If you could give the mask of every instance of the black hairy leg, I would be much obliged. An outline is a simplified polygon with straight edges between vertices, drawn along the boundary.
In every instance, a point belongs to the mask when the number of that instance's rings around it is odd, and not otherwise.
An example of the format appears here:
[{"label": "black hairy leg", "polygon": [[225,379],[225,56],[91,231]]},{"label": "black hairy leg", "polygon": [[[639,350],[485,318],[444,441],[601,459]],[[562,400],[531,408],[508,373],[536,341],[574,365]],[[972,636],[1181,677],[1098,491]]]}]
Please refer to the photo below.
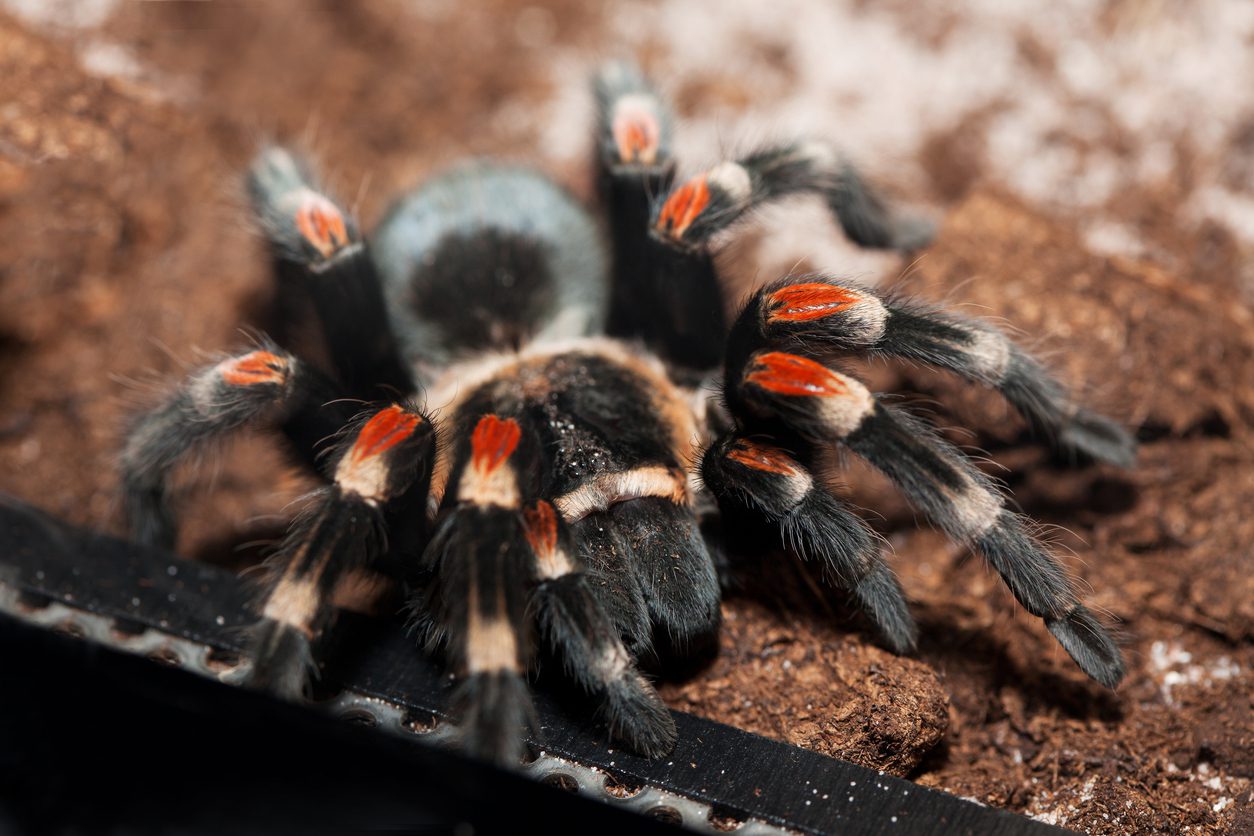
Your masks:
[{"label": "black hairy leg", "polygon": [[656,203],[652,221],[652,233],[673,246],[689,248],[705,246],[715,234],[730,227],[752,210],[792,194],[811,193],[819,194],[850,240],[862,247],[910,252],[927,245],[935,234],[933,224],[919,217],[896,215],[860,175],[852,163],[827,143],[812,140],[770,147],[733,161],[726,161],[685,181]]},{"label": "black hairy leg", "polygon": [[533,650],[527,615],[527,590],[532,581],[531,558],[522,517],[522,503],[534,476],[534,442],[524,437],[518,421],[489,414],[478,418],[471,431],[453,440],[456,458],[435,532],[422,557],[423,568],[431,574],[435,584],[411,605],[430,619],[429,645],[441,646],[460,680],[453,699],[465,749],[477,756],[504,764],[517,763],[522,756],[526,733],[533,725],[533,711],[525,680]]},{"label": "black hairy leg", "polygon": [[344,393],[366,399],[402,397],[415,391],[411,372],[402,364],[386,310],[379,278],[370,251],[355,224],[340,208],[311,184],[313,179],[306,166],[286,150],[274,147],[262,151],[251,168],[248,183],[258,221],[268,240],[281,292],[307,296],[313,303],[333,368]]},{"label": "black hairy leg", "polygon": [[757,290],[736,322],[728,343],[728,375],[740,372],[751,353],[772,346],[819,360],[860,353],[897,358],[940,367],[971,381],[996,389],[1027,421],[1032,429],[1065,455],[1097,459],[1128,468],[1135,461],[1136,443],[1128,432],[1109,419],[1078,404],[1044,366],[990,323],[954,314],[919,301],[879,295],[850,283],[820,275],[783,278]]},{"label": "black hairy leg", "polygon": [[178,525],[169,495],[171,475],[180,463],[196,457],[214,442],[249,423],[280,425],[296,454],[312,467],[317,443],[341,429],[351,413],[344,404],[333,404],[332,384],[306,363],[268,343],[260,349],[224,359],[195,372],[161,404],[138,417],[129,430],[120,459],[124,509],[132,536],[140,543],[171,549]]},{"label": "black hairy leg", "polygon": [[314,671],[317,643],[332,622],[334,589],[350,570],[375,567],[389,547],[389,532],[403,542],[414,543],[415,536],[403,537],[406,527],[422,526],[423,516],[412,512],[423,507],[432,471],[435,437],[430,419],[413,405],[394,404],[372,412],[350,426],[332,453],[332,483],[313,492],[272,560],[276,575],[260,606],[261,620],[250,630],[249,655],[253,662],[247,683],[292,700],[305,694]]},{"label": "black hairy leg", "polygon": [[926,425],[883,401],[855,379],[805,357],[779,351],[759,351],[737,370],[729,367],[728,405],[751,427],[756,425],[816,446],[843,445],[889,477],[910,502],[951,537],[979,551],[1000,575],[1022,606],[1042,620],[1085,673],[1112,689],[1124,675],[1123,659],[1112,638],[1079,601],[1061,564],[1032,533],[1030,521],[1006,507],[1002,494],[960,451],[937,437]]},{"label": "black hairy leg", "polygon": [[535,561],[535,570],[539,583],[532,598],[541,632],[555,653],[564,660],[566,673],[592,695],[599,697],[612,735],[647,757],[658,757],[670,751],[676,740],[675,723],[653,686],[640,673],[615,624],[604,611],[574,547],[570,531],[549,502],[539,499],[524,511],[526,533]]},{"label": "black hairy leg", "polygon": [[758,439],[729,434],[705,450],[701,464],[701,477],[727,516],[748,513],[777,528],[787,549],[804,559],[821,561],[825,579],[834,586],[848,591],[860,609],[869,617],[894,652],[904,653],[914,650],[918,631],[898,582],[880,555],[880,540],[858,516],[813,477],[805,466],[781,447]]},{"label": "black hairy leg", "polygon": [[718,367],[726,332],[725,300],[712,257],[706,249],[675,249],[651,234],[649,222],[653,205],[671,189],[675,167],[671,149],[674,120],[668,103],[634,65],[617,62],[604,67],[595,79],[594,89],[598,115],[597,132],[596,175],[600,199],[608,215],[613,255],[610,316],[606,329],[611,336],[639,339],[675,368],[702,371]]}]

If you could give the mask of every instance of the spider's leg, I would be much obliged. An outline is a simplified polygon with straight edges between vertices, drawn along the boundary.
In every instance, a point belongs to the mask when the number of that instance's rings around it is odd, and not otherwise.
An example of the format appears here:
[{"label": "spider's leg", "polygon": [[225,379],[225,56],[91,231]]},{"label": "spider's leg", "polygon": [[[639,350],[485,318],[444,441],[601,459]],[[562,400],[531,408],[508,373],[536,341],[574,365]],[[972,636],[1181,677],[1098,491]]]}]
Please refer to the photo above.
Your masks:
[{"label": "spider's leg", "polygon": [[285,149],[274,147],[263,150],[251,167],[248,183],[257,216],[270,244],[283,291],[306,292],[311,299],[321,324],[331,361],[342,385],[352,394],[368,399],[401,397],[414,391],[413,377],[402,361],[387,313],[378,275],[368,247],[351,218],[314,186],[307,168]]},{"label": "spider's leg", "polygon": [[989,323],[953,314],[920,302],[876,294],[851,284],[820,276],[782,278],[756,292],[734,326],[730,340],[734,362],[743,363],[751,352],[771,346],[816,358],[848,352],[894,357],[944,368],[968,380],[997,389],[1037,432],[1061,451],[1078,453],[1125,467],[1133,465],[1137,445],[1129,433],[1109,419],[1077,405],[1066,390],[1040,363]]},{"label": "spider's leg", "polygon": [[524,514],[527,535],[535,561],[535,574],[541,580],[532,597],[541,632],[565,661],[566,672],[590,693],[601,696],[612,735],[645,757],[658,757],[672,750],[677,734],[674,722],[653,686],[640,674],[614,623],[601,606],[572,547],[570,532],[549,502],[541,500],[529,505]]},{"label": "spider's leg", "polygon": [[585,566],[586,582],[596,595],[604,611],[636,658],[653,651],[653,643],[650,610],[636,565],[636,558],[626,537],[607,512],[599,511],[570,523],[581,565]]},{"label": "spider's leg", "polygon": [[[717,575],[688,499],[686,477],[682,470],[659,466],[644,466],[632,470],[604,473],[588,480],[576,490],[554,499],[565,520],[576,525],[578,537],[588,539],[586,558],[597,580],[612,572],[615,577],[607,579],[610,613],[627,617],[623,631],[638,654],[652,643],[639,634],[651,623],[660,628],[671,643],[680,648],[713,633],[718,624],[720,594]],[[614,560],[598,560],[597,545],[615,545]],[[648,619],[641,623],[639,601],[647,608]],[[638,587],[639,599],[633,594]]]},{"label": "spider's leg", "polygon": [[777,444],[730,433],[711,445],[704,453],[701,466],[702,480],[717,498],[725,514],[748,512],[779,528],[784,544],[804,559],[821,560],[827,581],[851,593],[859,606],[875,624],[895,652],[904,653],[914,650],[918,631],[898,582],[881,555],[878,540],[861,518],[814,479],[805,466]]},{"label": "spider's leg", "polygon": [[674,120],[669,105],[635,66],[612,62],[601,69],[593,83],[598,114],[596,170],[600,198],[608,215],[613,251],[613,277],[608,331],[612,336],[639,339],[668,361],[685,368],[701,370],[718,367],[726,328],[722,289],[710,254],[703,250],[673,248],[656,239],[648,230],[653,203],[670,189],[675,169],[670,144]]},{"label": "spider's leg", "polygon": [[840,442],[889,477],[906,497],[951,537],[980,551],[997,571],[1025,609],[1042,619],[1083,671],[1107,687],[1115,687],[1125,672],[1118,646],[1090,612],[1079,603],[1062,566],[1030,532],[1030,522],[1006,507],[1004,499],[989,480],[961,452],[903,411],[887,405],[856,380],[799,355],[771,351],[752,354],[727,398],[734,413],[750,422],[781,425],[815,446]]},{"label": "spider's leg", "polygon": [[643,589],[651,618],[669,644],[680,651],[715,634],[721,617],[719,580],[694,513],[686,502],[676,502],[672,498],[650,496],[619,503],[610,509],[609,515],[629,544],[635,557],[636,573]]},{"label": "spider's leg", "polygon": [[144,544],[172,548],[176,532],[176,519],[168,500],[168,482],[174,466],[245,424],[270,421],[281,426],[294,446],[313,466],[317,443],[342,428],[348,416],[343,405],[328,403],[335,397],[331,384],[304,362],[270,344],[260,349],[231,357],[192,373],[182,386],[157,407],[139,416],[129,431],[120,459],[124,506],[132,538]]},{"label": "spider's leg", "polygon": [[435,437],[431,421],[413,406],[395,404],[374,412],[351,428],[335,453],[332,484],[315,491],[305,512],[295,521],[274,560],[283,567],[263,600],[261,619],[251,631],[249,656],[254,660],[248,684],[290,698],[302,697],[314,668],[314,644],[329,626],[333,615],[332,598],[337,584],[350,570],[366,568],[378,562],[388,548],[392,526],[420,525],[431,474]]},{"label": "spider's leg", "polygon": [[452,698],[461,720],[463,744],[471,754],[504,765],[516,765],[523,752],[524,733],[534,725],[532,704],[524,677],[531,662],[532,650],[526,606],[533,579],[533,561],[522,516],[523,495],[536,476],[531,438],[523,441],[521,428],[516,419],[487,415],[480,417],[460,446],[444,502],[445,512],[422,559],[436,581],[423,600],[415,601],[415,609],[428,609],[438,639],[446,645],[446,655],[462,680]]},{"label": "spider's leg", "polygon": [[804,141],[769,147],[735,161],[726,161],[682,183],[657,204],[652,220],[652,231],[660,239],[678,247],[699,247],[754,209],[781,198],[800,193],[816,193],[822,197],[850,240],[865,248],[892,249],[909,252],[927,245],[934,235],[934,225],[920,217],[895,215],[861,176],[851,162],[826,142]]}]

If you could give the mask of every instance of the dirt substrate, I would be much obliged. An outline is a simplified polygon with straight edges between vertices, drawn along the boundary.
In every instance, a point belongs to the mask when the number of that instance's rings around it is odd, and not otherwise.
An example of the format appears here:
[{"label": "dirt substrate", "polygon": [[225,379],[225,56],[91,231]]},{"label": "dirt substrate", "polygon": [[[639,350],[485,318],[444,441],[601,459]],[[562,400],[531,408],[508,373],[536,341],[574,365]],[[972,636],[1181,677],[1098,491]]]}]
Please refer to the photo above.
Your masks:
[{"label": "dirt substrate", "polygon": [[[877,477],[858,469],[848,476],[857,503],[874,509],[924,633],[918,658],[900,659],[880,649],[838,596],[825,596],[805,568],[775,558],[726,603],[721,654],[706,670],[663,687],[672,706],[1091,833],[1254,831],[1254,566],[1254,320],[1236,288],[1237,248],[1220,230],[1176,232],[1167,210],[1179,197],[1168,192],[1128,196],[1127,218],[1149,231],[1175,272],[1141,261],[1090,254],[1075,219],[1058,219],[976,175],[972,152],[958,135],[937,137],[929,153],[972,165],[936,164],[934,186],[947,205],[942,235],[900,283],[906,289],[1006,319],[1091,401],[1139,428],[1144,447],[1134,471],[1053,463],[997,400],[920,371],[873,367],[876,386],[913,392],[943,425],[981,428],[954,439],[986,450],[1023,510],[1045,524],[1096,608],[1117,619],[1131,671],[1114,695],[1088,683],[1039,623],[1018,609],[994,573],[926,528]],[[126,4],[102,30],[134,52],[145,69],[107,80],[83,70],[71,38],[0,17],[0,487],[77,523],[117,531],[113,458],[125,416],[205,353],[241,344],[240,326],[264,327],[270,287],[259,243],[248,227],[237,176],[263,137],[300,141],[326,163],[330,180],[370,225],[398,190],[459,155],[484,152],[544,162],[533,122],[507,116],[543,103],[550,92],[542,47],[495,23],[515,7],[487,2],[428,27],[397,27],[395,6],[373,2],[345,15],[337,4]],[[309,485],[260,439],[244,439],[213,469],[187,475],[183,555],[238,564],[253,557],[238,545],[282,531],[285,505]],[[542,18],[549,39],[570,40],[596,28],[575,3]],[[586,170],[567,165],[554,173],[586,195]]]}]

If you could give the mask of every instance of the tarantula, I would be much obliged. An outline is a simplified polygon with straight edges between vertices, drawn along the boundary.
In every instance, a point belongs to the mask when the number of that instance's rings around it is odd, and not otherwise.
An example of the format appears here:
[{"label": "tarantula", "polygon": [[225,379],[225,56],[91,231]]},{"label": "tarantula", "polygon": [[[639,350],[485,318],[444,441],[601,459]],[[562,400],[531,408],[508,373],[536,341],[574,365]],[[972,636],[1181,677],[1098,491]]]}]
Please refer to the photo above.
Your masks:
[{"label": "tarantula", "polygon": [[397,202],[368,243],[344,211],[316,189],[308,169],[284,149],[264,149],[250,171],[250,194],[273,255],[281,298],[302,298],[316,314],[330,367],[322,370],[271,343],[200,369],[162,404],[136,419],[121,455],[128,524],[143,543],[172,546],[176,523],[168,491],[172,468],[206,443],[250,422],[279,428],[297,455],[326,477],[284,539],[251,636],[251,683],[288,697],[302,695],[334,616],[332,592],[353,570],[391,566],[404,580],[422,634],[460,676],[455,700],[467,749],[503,763],[517,762],[531,713],[526,676],[536,651],[533,626],[583,689],[600,698],[612,735],[645,757],[665,754],[676,740],[674,722],[637,663],[661,640],[680,648],[718,629],[721,582],[699,518],[714,513],[777,531],[792,552],[821,563],[899,653],[913,649],[917,632],[900,587],[867,526],[820,477],[841,445],[883,472],[933,524],[986,557],[1025,609],[1037,615],[1087,675],[1112,688],[1124,674],[1120,650],[1078,598],[1064,571],[986,475],[932,430],[834,366],[845,356],[874,355],[927,363],[995,389],[1057,449],[1126,466],[1135,446],[1123,429],[1078,405],[1037,362],[991,325],[824,276],[789,276],[757,289],[728,328],[709,241],[753,209],[794,193],[818,193],[848,237],[861,246],[911,251],[930,241],[931,225],[890,211],[848,160],[822,142],[797,142],[767,148],[675,184],[671,114],[653,86],[631,65],[611,65],[596,77],[598,188],[607,219],[608,252],[595,220],[552,181],[530,170],[480,162],[451,171]]}]

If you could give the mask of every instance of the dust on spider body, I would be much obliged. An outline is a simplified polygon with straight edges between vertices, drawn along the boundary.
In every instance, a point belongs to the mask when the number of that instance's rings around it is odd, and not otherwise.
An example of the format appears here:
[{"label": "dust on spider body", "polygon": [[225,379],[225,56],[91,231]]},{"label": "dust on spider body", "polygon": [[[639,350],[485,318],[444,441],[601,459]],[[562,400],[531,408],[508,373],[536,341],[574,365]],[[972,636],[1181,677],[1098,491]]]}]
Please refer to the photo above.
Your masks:
[{"label": "dust on spider body", "polygon": [[644,756],[661,756],[675,744],[675,723],[638,665],[660,642],[681,650],[707,640],[718,629],[720,586],[705,520],[717,514],[776,534],[791,552],[823,565],[826,577],[861,608],[896,652],[909,652],[918,635],[903,594],[867,525],[816,474],[843,447],[883,472],[932,523],[988,559],[1026,610],[1039,617],[1086,674],[1113,688],[1124,674],[1121,654],[1100,622],[1080,603],[1064,570],[992,482],[957,449],[841,369],[842,357],[881,356],[931,364],[998,392],[1059,451],[1128,466],[1135,446],[1121,427],[1078,405],[1045,369],[992,325],[826,276],[789,276],[760,287],[729,325],[709,243],[756,207],[798,193],[818,194],[849,238],[862,246],[912,251],[930,240],[930,224],[892,212],[845,158],[824,143],[802,142],[770,147],[676,183],[669,109],[645,78],[629,65],[611,65],[597,77],[596,164],[605,235],[585,209],[545,177],[525,169],[478,162],[442,175],[397,203],[368,242],[292,154],[274,147],[261,153],[248,178],[256,212],[271,249],[281,299],[299,300],[314,314],[329,362],[322,369],[274,342],[199,370],[163,403],[137,419],[122,453],[126,506],[136,539],[171,546],[177,525],[168,487],[172,470],[193,451],[247,423],[273,428],[299,460],[324,478],[277,552],[276,572],[261,596],[250,644],[251,684],[291,698],[303,694],[334,621],[335,588],[363,569],[385,572],[402,584],[427,651],[441,654],[460,681],[454,697],[466,748],[484,758],[516,763],[532,718],[526,677],[543,644],[602,709],[612,735]]}]

